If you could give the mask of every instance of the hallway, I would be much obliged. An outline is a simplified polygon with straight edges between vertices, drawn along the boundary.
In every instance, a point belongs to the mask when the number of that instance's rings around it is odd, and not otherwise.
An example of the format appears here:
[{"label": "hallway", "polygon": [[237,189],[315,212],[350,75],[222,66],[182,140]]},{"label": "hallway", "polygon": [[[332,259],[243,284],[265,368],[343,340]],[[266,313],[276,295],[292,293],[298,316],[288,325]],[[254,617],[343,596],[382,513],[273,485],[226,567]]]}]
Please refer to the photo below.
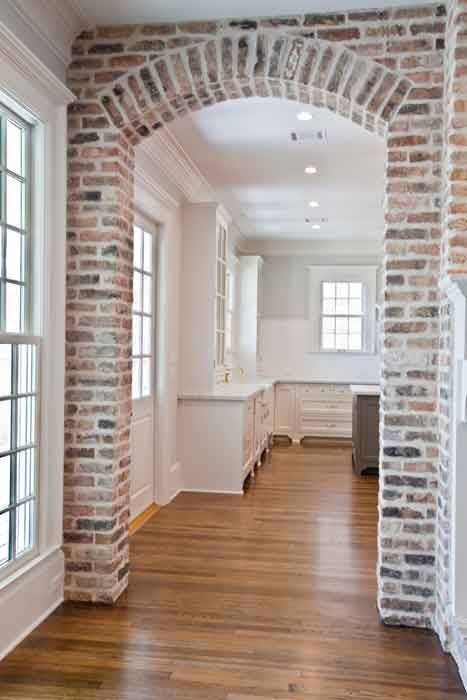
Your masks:
[{"label": "hallway", "polygon": [[318,700],[387,700],[439,700],[465,697],[452,659],[442,654],[434,633],[381,626],[375,608],[376,584],[375,578],[377,481],[375,476],[352,476],[350,449],[277,447],[243,497],[182,493],[131,538],[131,584],[114,608],[63,605],[0,664],[0,698],[30,700],[240,700],[303,698]]}]

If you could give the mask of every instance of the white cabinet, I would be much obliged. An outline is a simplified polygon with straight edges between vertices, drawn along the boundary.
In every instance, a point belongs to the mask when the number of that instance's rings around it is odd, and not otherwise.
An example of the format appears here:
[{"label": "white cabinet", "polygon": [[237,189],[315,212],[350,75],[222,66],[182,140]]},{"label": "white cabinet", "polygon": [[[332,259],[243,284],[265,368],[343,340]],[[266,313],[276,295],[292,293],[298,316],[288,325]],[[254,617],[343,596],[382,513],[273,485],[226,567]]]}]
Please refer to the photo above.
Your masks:
[{"label": "white cabinet", "polygon": [[242,493],[244,481],[248,474],[254,475],[256,466],[261,466],[263,453],[268,450],[273,431],[274,389],[265,387],[244,398],[224,400],[219,396],[180,398],[178,407],[180,432],[179,437],[184,486],[186,490]]},{"label": "white cabinet", "polygon": [[296,416],[296,386],[287,384],[277,384],[275,391],[275,415],[274,430],[275,434],[292,436],[295,432]]},{"label": "white cabinet", "polygon": [[349,385],[309,383],[311,384],[276,384],[276,407],[274,433],[278,435],[287,435],[295,441],[307,437],[346,438],[350,439],[352,435],[352,397]]},{"label": "white cabinet", "polygon": [[226,266],[228,242],[228,221],[226,212],[216,203],[187,204],[182,210],[182,222],[180,306],[180,390],[183,392],[211,390],[223,372],[225,361]]},{"label": "white cabinet", "polygon": [[263,262],[262,258],[258,256],[241,256],[240,261],[240,300],[239,323],[238,352],[238,364],[244,370],[246,377],[256,377],[261,368],[261,347],[260,343],[262,270]]}]

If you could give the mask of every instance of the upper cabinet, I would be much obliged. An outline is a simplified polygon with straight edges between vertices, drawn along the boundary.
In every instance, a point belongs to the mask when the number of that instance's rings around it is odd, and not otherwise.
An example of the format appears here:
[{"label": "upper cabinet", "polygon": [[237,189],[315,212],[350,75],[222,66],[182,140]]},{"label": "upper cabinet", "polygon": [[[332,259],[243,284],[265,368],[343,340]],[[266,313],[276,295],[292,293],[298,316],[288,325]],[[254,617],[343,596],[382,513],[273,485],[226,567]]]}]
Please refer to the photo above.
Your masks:
[{"label": "upper cabinet", "polygon": [[182,269],[180,309],[180,359],[181,363],[180,388],[182,392],[209,391],[217,381],[221,380],[226,369],[225,347],[227,283],[228,231],[229,220],[226,211],[216,203],[187,204],[182,210],[182,238],[181,247]]},{"label": "upper cabinet", "polygon": [[263,259],[258,256],[241,256],[240,261],[240,303],[238,349],[238,365],[244,370],[246,377],[253,377],[260,373],[262,360],[261,353],[261,317],[262,305],[261,301],[262,287],[262,277]]}]

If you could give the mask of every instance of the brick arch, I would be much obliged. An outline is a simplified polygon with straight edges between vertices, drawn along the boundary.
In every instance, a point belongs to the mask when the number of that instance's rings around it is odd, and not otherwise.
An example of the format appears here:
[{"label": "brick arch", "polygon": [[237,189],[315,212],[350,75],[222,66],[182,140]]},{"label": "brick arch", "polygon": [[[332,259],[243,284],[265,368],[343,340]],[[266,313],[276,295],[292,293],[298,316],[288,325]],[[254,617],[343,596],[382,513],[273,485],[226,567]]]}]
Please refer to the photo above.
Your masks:
[{"label": "brick arch", "polygon": [[443,87],[444,5],[325,14],[196,23],[98,27],[84,32],[76,39],[67,82],[78,98],[69,110],[68,242],[65,509],[66,598],[112,604],[127,585],[130,457],[131,387],[132,241],[135,145],[165,124],[189,112],[230,99],[253,95],[276,96],[328,107],[387,139],[383,302],[381,453],[378,548],[378,609],[385,623],[432,628],[437,606],[435,573],[437,560],[436,507],[438,492],[438,409],[439,283]]},{"label": "brick arch", "polygon": [[247,35],[231,33],[177,50],[164,52],[145,59],[144,64],[117,78],[99,91],[99,97],[112,122],[133,145],[173,120],[193,111],[230,99],[255,96],[283,98],[327,108],[359,124],[369,131],[384,135],[389,124],[400,108],[413,85],[410,80],[380,63],[361,56],[343,44],[319,39],[312,39],[281,33],[254,32]]}]

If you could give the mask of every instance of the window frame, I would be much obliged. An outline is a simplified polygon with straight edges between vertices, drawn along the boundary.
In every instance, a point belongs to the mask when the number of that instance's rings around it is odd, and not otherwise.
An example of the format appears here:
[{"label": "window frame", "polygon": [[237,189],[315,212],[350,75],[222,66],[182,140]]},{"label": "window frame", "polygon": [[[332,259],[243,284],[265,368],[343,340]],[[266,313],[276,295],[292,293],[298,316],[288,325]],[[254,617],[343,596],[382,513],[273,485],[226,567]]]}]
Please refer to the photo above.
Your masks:
[{"label": "window frame", "polygon": [[[38,334],[42,326],[42,310],[40,302],[33,302],[33,289],[41,280],[35,276],[32,263],[33,248],[38,244],[33,239],[33,227],[37,221],[37,213],[42,210],[43,204],[36,203],[33,194],[35,190],[34,175],[37,165],[36,143],[38,120],[4,93],[0,93],[0,184],[1,210],[0,227],[1,231],[0,270],[0,345],[10,345],[12,349],[12,382],[10,395],[1,397],[2,401],[11,401],[12,410],[10,416],[10,449],[1,453],[1,457],[10,456],[10,500],[8,505],[1,508],[0,514],[10,513],[9,540],[9,559],[0,564],[0,586],[19,570],[37,557],[41,549],[41,502],[42,405],[43,397],[41,377],[42,359],[42,336]],[[18,400],[27,396],[35,397],[34,442],[17,448],[17,422]],[[6,180],[8,175],[24,184],[24,220],[20,228],[7,223]],[[23,130],[24,170],[22,176],[8,169],[6,156],[7,140],[7,121],[11,121]],[[7,230],[11,230],[24,235],[21,266],[24,266],[21,281],[10,279],[7,275]],[[19,369],[19,347],[23,346],[35,346],[35,382],[31,392],[18,393]],[[18,468],[17,456],[30,449],[34,449],[34,481],[30,496],[22,499],[17,499]],[[18,508],[25,502],[33,502],[34,511],[31,520],[31,547],[18,555],[16,548],[16,523]],[[7,310],[6,287],[8,282],[22,288],[20,330],[6,330]],[[41,290],[37,289],[39,301],[42,295]],[[39,197],[42,198],[43,190],[39,187]]]},{"label": "window frame", "polygon": [[[135,311],[134,304],[134,298],[132,306],[132,352],[131,356],[132,366],[132,401],[140,401],[154,398],[155,388],[155,308],[156,304],[155,295],[155,275],[156,261],[155,263],[156,250],[157,232],[153,230],[153,227],[147,225],[142,221],[135,221],[133,228],[133,243],[135,239],[134,232],[136,228],[140,229],[142,233],[141,242],[141,268],[135,265],[134,249],[132,262],[133,278],[134,280],[135,271],[141,275],[141,309]],[[151,235],[151,268],[150,272],[144,269],[144,247],[145,249],[144,238],[145,234]],[[150,353],[143,353],[143,332],[145,318],[150,318],[150,326],[151,330],[150,341]],[[141,321],[140,336],[140,353],[136,354],[133,353],[134,327],[134,321],[136,315]],[[151,305],[151,313],[144,312],[144,277],[150,277],[151,283],[150,291]],[[149,377],[150,375],[150,392],[147,394],[143,394],[143,361],[148,358],[150,362]],[[140,360],[141,364],[139,376],[139,391],[135,396],[133,383],[134,373],[134,360]]]},{"label": "window frame", "polygon": [[[0,256],[0,335],[22,335],[32,332],[32,295],[31,291],[32,275],[31,255],[32,247],[32,223],[34,219],[34,212],[32,192],[34,184],[33,171],[33,166],[35,158],[34,145],[34,130],[36,123],[31,116],[30,121],[5,104],[0,93],[0,241],[1,245]],[[17,124],[25,132],[24,153],[24,176],[20,176],[7,168],[6,152],[6,125],[7,119]],[[7,278],[6,260],[7,234],[8,228],[25,236],[23,260],[24,268],[24,279],[20,282]],[[24,208],[24,228],[19,228],[7,223],[6,178],[8,174],[25,185]],[[6,317],[6,295],[5,290],[8,283],[23,287],[21,316],[22,314],[22,329],[15,331],[7,331],[5,327]],[[18,104],[19,110],[24,112]],[[1,219],[4,214],[6,219]]]},{"label": "window frame", "polygon": [[[319,347],[321,353],[356,354],[367,354],[368,317],[367,298],[368,294],[366,286],[363,281],[350,281],[342,279],[334,280],[322,279],[320,283],[320,299],[319,330]],[[325,335],[323,329],[323,318],[344,319],[358,318],[361,319],[361,349],[351,349],[325,348],[323,345],[323,336]],[[333,284],[337,286],[339,284],[360,284],[362,292],[361,296],[362,308],[361,314],[324,314],[324,284]],[[346,300],[350,301],[351,297],[349,295]],[[333,333],[336,337],[336,332]],[[349,332],[346,337],[349,337]]]}]

